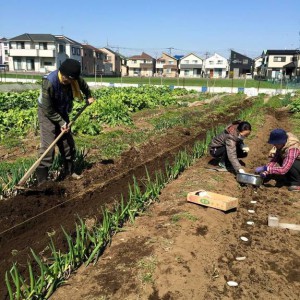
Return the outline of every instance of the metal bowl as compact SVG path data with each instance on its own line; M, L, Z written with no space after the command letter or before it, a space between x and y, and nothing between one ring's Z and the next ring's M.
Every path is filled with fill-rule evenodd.
M251 174L247 173L237 173L237 174L236 178L238 182L246 184L251 184L258 187L259 186L263 183L263 179L258 175Z

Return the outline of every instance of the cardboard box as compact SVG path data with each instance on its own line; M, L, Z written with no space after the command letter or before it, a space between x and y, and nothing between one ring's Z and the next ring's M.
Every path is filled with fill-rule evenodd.
M218 209L225 211L236 208L238 205L238 198L226 196L224 195L206 191L204 190L199 190L192 192L188 193L187 197L187 201L190 202L210 207Z

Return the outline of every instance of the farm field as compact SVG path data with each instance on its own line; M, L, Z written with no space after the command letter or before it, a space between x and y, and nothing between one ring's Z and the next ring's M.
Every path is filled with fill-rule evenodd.
M115 233L96 264L87 267L82 266L68 278L67 284L57 289L50 299L203 299L299 299L300 239L299 232L267 227L267 217L270 213L279 215L283 223L300 223L300 208L297 194L288 192L286 187L277 188L272 180L257 190L248 186L241 187L231 173L220 173L207 170L209 158L205 152L192 165L166 185L155 202L137 215L135 222L126 222L120 232ZM123 197L124 201L128 201L128 185L136 180L141 190L147 177L155 178L155 172L165 170L166 162L173 163L180 150L191 151L196 141L206 140L209 130L226 124L239 117L249 117L254 123L253 133L248 143L251 149L249 157L244 160L248 171L263 163L269 150L265 142L271 129L281 126L288 130L293 128L290 113L275 108L263 106L264 97L248 98L242 95L212 95L202 100L196 95L184 95L189 100L183 105L160 106L137 111L131 116L131 122L108 127L102 124L101 131L90 137L78 127L77 145L88 145L88 157L91 164L83 170L84 179L80 181L49 182L41 188L28 191L0 201L0 230L1 264L0 277L4 279L5 273L16 260L21 273L26 275L27 261L31 259L30 247L46 262L51 254L48 245L50 237L61 252L67 251L68 245L61 227L72 235L79 216L87 224L101 223L103 207L110 208ZM238 210L227 213L185 202L187 193L199 189L204 189L240 198ZM30 143L22 143L23 150L18 146L0 147L0 156L12 162L22 157L31 157L38 144L38 139L31 138ZM1 299L8 298L5 280L0 283ZM105 151L107 140L102 137L105 132L113 141L113 147ZM227 287L226 280L239 281L239 287ZM250 238L248 243L239 241L241 234ZM246 256L246 261L236 261L235 256ZM253 227L245 224L250 217L254 222ZM245 111L258 104L257 108L245 115ZM120 141L120 136L128 139L124 145ZM250 208L255 210L254 216L247 213ZM273 98L275 103L280 103L280 98ZM250 200L256 200L257 204L251 204ZM180 103L185 98L176 98ZM34 272L39 269L34 264Z
M240 187L231 173L214 173L206 169L210 158L204 157L186 171L181 176L166 187L155 204L132 224L126 224L124 232L118 233L95 266L81 267L65 286L59 288L52 298L56 300L77 299L226 299L272 299L276 300L289 299L300 299L300 233L296 231L267 227L268 214L278 215L283 223L300 223L300 210L299 195L288 192L286 187L276 187L275 180L256 190L251 186ZM248 158L244 160L249 171L264 161L267 154L267 148L262 146L269 131L278 126L288 126L288 119L284 117L278 119L272 114L266 116L265 122L249 143L251 151ZM239 206L236 211L228 213L186 202L187 193L201 189L207 190L239 198ZM225 283L232 280L238 283L238 287L230 287ZM244 243L239 237L246 237L250 240ZM246 257L245 261L237 261L236 257ZM251 219L255 225L246 225ZM250 209L255 210L254 214L248 213ZM250 201L257 201L254 205Z

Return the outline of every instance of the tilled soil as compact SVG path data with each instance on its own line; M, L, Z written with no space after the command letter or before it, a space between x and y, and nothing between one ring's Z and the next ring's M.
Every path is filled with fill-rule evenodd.
M146 167L150 176L154 175L156 170L165 170L166 160L171 164L175 156L180 150L193 146L196 140L202 140L206 134L206 130L211 128L212 124L216 125L229 123L235 116L239 114L241 109L235 105L228 114L217 114L212 111L202 110L207 116L206 121L200 122L193 128L173 128L159 139L150 141L137 149L133 147L125 153L116 161L108 161L100 162L84 173L84 180L78 181L66 180L62 182L48 183L39 189L23 192L15 197L0 202L0 245L1 249L0 266L0 278L4 278L4 274L16 260L22 273L22 268L26 268L26 262L31 259L29 255L31 247L37 254L48 255L46 248L49 242L49 235L51 235L57 248L64 251L67 247L61 227L62 225L67 232L73 232L78 216L85 220L93 218L100 222L101 210L104 205L109 206L120 199L121 194L126 199L129 183L132 183L133 176L139 180L146 178ZM5 299L7 295L4 280L0 280L0 298ZM251 105L251 101L245 100L244 105Z
M158 202L152 205L146 213L136 219L134 224L127 223L123 231L114 236L112 242L95 266L81 267L68 281L66 285L59 288L51 298L55 300L80 299L94 300L99 299L164 299L270 299L274 300L291 299L300 299L300 231L268 227L268 214L279 215L280 222L300 224L300 199L298 193L288 191L281 181L270 180L260 187L242 186L237 183L233 174L213 171L207 169L210 158L206 156L187 170L163 190ZM246 142L250 147L249 156L244 159L246 171L253 172L254 167L264 164L270 147L266 143L270 130L279 127L289 129L288 116L272 114L266 116L265 120ZM187 202L186 197L188 192L201 189L239 198L238 210L226 212ZM235 287L229 287L226 281L234 281L239 284ZM247 242L241 240L241 236L249 238ZM241 262L235 257L246 257ZM253 221L254 225L247 225L247 221ZM254 210L254 214L247 211Z

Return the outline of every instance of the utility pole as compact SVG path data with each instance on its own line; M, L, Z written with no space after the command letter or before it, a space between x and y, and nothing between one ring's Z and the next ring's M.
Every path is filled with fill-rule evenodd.
M171 51L172 53L172 49L176 49L173 47L169 47L165 49L169 49L169 54L172 55Z

